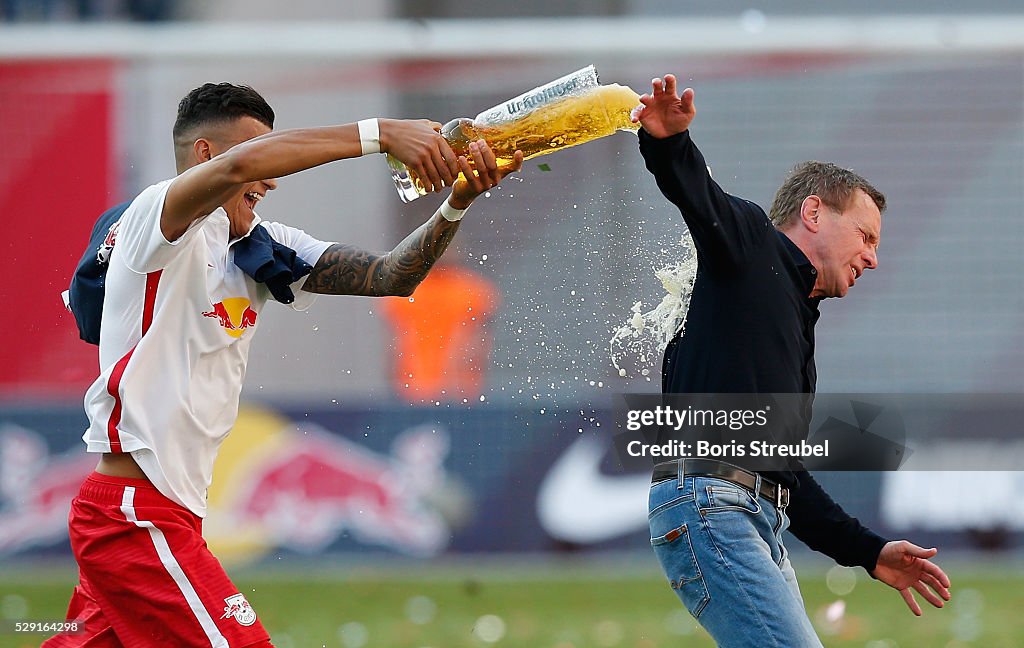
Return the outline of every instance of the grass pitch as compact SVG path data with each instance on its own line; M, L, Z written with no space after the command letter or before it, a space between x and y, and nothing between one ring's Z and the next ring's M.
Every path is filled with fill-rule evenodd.
M298 569L232 570L234 578L256 610L279 648L335 647L430 648L600 648L711 647L715 645L685 611L652 566L639 561L626 568L594 559L568 565L557 562L445 566L402 563L385 567L308 566ZM808 608L826 646L868 648L968 647L1017 648L1024 646L1024 575L1018 563L1006 569L965 562L945 565L953 580L954 599L944 610L926 609L923 618L913 617L896 593L856 570L827 570L821 566L802 570L801 583ZM62 618L73 582L71 569L0 572L0 614L37 620ZM19 635L0 633L0 647L38 646L44 635Z

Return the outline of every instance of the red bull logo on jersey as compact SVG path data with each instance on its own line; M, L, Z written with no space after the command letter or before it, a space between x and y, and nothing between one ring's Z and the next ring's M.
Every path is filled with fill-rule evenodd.
M101 244L97 250L97 262L101 265L106 265L109 261L116 239L120 223L120 219L110 226Z
M251 302L246 298L235 297L225 299L211 306L213 310L201 313L205 317L216 319L227 334L234 338L240 338L249 327L255 326L258 314L251 306Z

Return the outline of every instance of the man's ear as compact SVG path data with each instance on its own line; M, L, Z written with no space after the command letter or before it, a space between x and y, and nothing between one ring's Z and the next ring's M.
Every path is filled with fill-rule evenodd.
M817 195L810 195L803 200L800 209L800 221L804 228L813 233L817 233L819 226L819 217L822 216L821 211L823 204L822 200Z
M203 138L198 138L193 145L193 153L198 164L199 163L209 161L213 156L211 146L209 141Z

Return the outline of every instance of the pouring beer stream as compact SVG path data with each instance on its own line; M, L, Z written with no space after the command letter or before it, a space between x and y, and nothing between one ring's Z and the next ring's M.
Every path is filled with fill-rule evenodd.
M481 138L487 141L500 165L511 164L515 150L522 151L525 159L551 153L610 135L620 130L636 132L640 126L631 122L630 112L639 105L639 95L630 88L618 84L600 85L595 67L591 65L525 93L482 112L474 118L457 118L444 125L441 134L457 154L469 156L469 144ZM388 154L387 159L399 195L403 202L410 202L427 193L419 181L402 162Z

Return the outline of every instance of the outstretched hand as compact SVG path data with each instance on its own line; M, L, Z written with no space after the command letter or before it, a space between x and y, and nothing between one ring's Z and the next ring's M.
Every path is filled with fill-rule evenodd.
M507 175L520 170L524 159L521 151L516 150L512 163L507 165L498 165L493 152L484 139L469 143L469 151L472 162L465 156L458 156L458 165L461 175L455 182L449 202L455 209L466 209L478 195L494 187Z
M910 590L914 589L935 608L942 608L951 597L949 590L950 580L941 568L929 560L938 553L936 548L925 549L905 540L888 542L880 552L875 568L872 573L875 578L898 590L909 608L917 616L922 615L922 609Z
M425 119L411 120L379 119L381 149L404 163L412 174L416 176L427 191L437 192L447 186L452 186L459 171L457 157L446 140L440 135L441 124Z
M656 138L665 138L687 130L696 114L694 103L694 90L686 87L681 96L677 95L677 87L675 75L667 74L663 80L655 77L652 81L652 93L640 96L641 105L634 109L631 118L634 123L639 122L647 133Z

